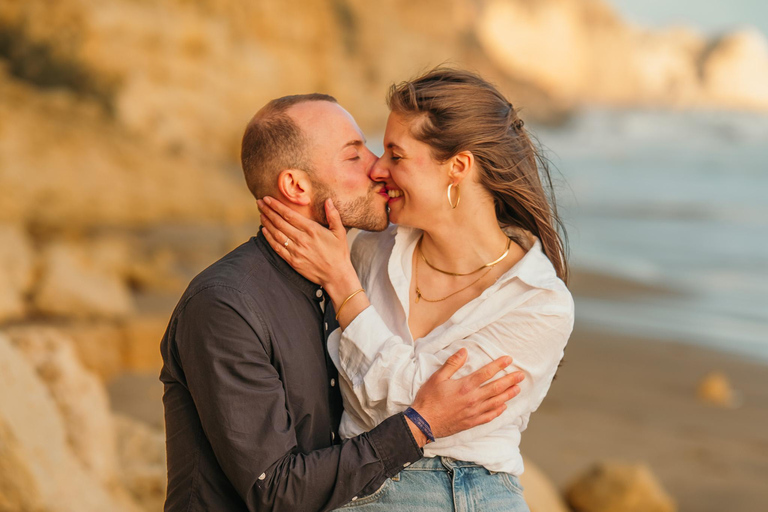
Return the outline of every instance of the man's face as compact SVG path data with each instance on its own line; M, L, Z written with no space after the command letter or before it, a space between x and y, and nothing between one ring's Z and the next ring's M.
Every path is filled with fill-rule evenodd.
M388 198L382 184L371 180L370 173L377 158L365 145L365 137L351 115L338 104L324 101L312 101L294 105L287 111L306 136L309 144L308 150L312 167L311 176L313 189L312 210L316 221L328 225L323 202L331 197L344 225L349 228L357 228L370 231L381 231L389 225L386 208Z

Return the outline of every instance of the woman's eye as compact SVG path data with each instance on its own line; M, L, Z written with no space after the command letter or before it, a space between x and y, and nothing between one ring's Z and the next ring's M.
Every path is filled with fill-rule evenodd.
M393 161L397 161L401 159L401 157L393 154L391 157L392 162Z

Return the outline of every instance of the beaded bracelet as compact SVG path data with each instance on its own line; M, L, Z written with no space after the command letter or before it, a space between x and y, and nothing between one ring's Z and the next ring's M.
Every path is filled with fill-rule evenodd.
M410 407L404 411L404 415L412 421L421 431L430 442L435 442L435 438L431 430L429 423L415 410Z

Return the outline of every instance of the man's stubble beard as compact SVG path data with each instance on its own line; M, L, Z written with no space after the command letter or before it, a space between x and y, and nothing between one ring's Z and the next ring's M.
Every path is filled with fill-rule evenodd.
M360 197L348 202L339 201L333 191L324 185L317 183L313 183L313 188L315 192L311 208L316 221L328 227L328 223L324 203L330 197L338 212L343 225L348 228L355 228L370 231L383 231L389 224L387 211L385 206L380 212L376 204L377 195L374 190L375 185L371 186L366 196Z

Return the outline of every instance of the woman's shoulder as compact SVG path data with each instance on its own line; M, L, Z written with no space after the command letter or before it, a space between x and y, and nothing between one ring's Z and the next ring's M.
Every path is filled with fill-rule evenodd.
M534 237L524 258L508 272L506 281L502 285L502 289L509 286L509 292L521 297L522 302L512 309L516 309L518 313L522 310L551 321L555 318L559 318L565 324L572 324L574 316L574 301L571 293L566 284L559 278L555 269L548 257L544 253L540 241ZM514 305L514 300L509 302Z
M390 254L391 254L397 232L397 226L391 223L386 229L380 232L360 231L356 234L351 246L351 258L353 265L361 278L375 265L383 261L387 261Z

